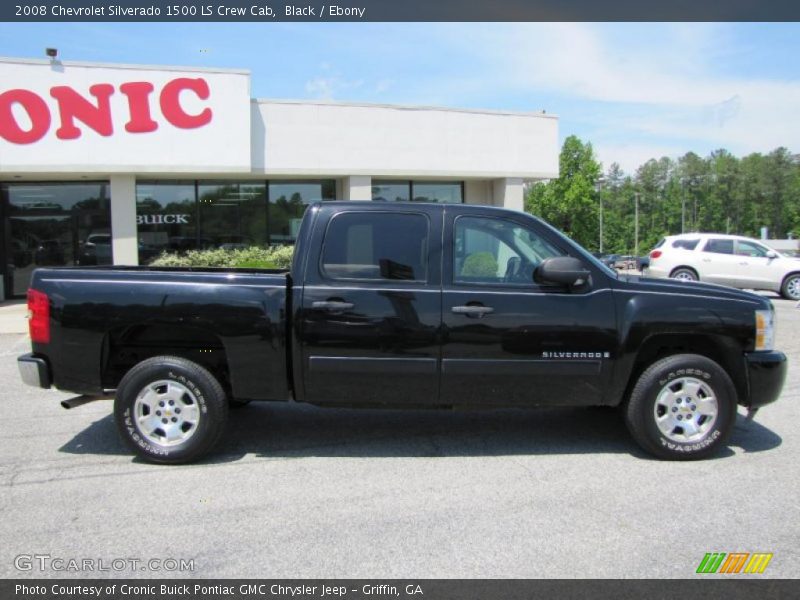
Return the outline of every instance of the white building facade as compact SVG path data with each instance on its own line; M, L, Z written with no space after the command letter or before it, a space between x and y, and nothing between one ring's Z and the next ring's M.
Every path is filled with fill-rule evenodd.
M311 202L328 200L465 202L523 209L523 182L558 177L558 120L547 114L311 101L251 99L248 71L103 64L0 58L0 265L4 298L24 295L33 267L54 265L145 264L163 251L182 252L188 249L293 243L305 207Z

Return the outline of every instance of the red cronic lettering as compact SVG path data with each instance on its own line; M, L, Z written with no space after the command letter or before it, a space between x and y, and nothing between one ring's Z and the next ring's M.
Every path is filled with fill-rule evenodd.
M51 122L50 114L46 103L41 97L31 91L19 89L13 89L0 94L0 136L9 142L19 144L28 144L36 142L44 136L48 130ZM13 104L19 104L25 109L31 122L31 127L27 131L21 128L17 122L12 111Z
M89 91L97 100L96 106L68 86L58 86L51 88L50 95L57 100L61 119L61 126L56 132L56 136L60 139L75 139L81 136L81 130L75 126L74 119L78 119L96 131L99 135L110 136L113 132L113 125L109 99L115 90L111 84L97 84L90 87Z
M168 122L177 127L186 129L200 127L210 122L212 117L212 112L210 108L206 108L196 115L187 114L180 104L180 93L185 90L193 91L202 101L209 97L209 86L203 78L178 78L171 81L164 86L160 96L160 105L162 113Z
M150 106L148 97L154 88L152 84L147 82L130 82L121 85L119 89L122 94L126 95L128 99L130 119L125 126L126 131L133 133L143 133L155 131L158 127L158 123L151 118Z

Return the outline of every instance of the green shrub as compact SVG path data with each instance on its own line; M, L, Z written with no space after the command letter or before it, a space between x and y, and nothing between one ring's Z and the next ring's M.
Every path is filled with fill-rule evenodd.
M248 248L231 250L223 249L192 250L182 254L164 252L151 263L152 266L161 267L211 267L234 268L267 268L288 269L291 265L294 250L294 246L278 246L267 248L253 246Z
M278 268L274 263L266 261L250 259L242 261L234 265L234 268L246 268L269 269L274 269Z
M498 264L493 255L488 252L471 253L466 259L462 268L461 275L468 277L496 277L498 269Z

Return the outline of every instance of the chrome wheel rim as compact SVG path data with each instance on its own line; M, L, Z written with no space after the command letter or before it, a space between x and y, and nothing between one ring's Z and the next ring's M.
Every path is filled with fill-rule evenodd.
M710 386L697 378L689 377L680 377L666 384L658 394L654 407L654 416L656 424L662 435L672 441L683 443L700 441L705 438L712 429L718 417L719 407L716 396Z
M684 271L676 274L673 278L680 281L696 281L696 279L688 272Z
M800 300L800 276L795 276L790 279L787 283L786 288L787 294L794 300Z
M135 425L140 434L149 441L159 446L166 447L174 446L185 442L193 436L199 426L200 412L196 397L186 386L176 381L158 380L147 385L138 394L134 404Z

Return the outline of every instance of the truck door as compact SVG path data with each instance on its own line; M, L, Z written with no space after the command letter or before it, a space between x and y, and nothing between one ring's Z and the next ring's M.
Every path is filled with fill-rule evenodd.
M569 250L558 246L564 243L535 221L521 214L518 218L495 213L449 207L445 223L445 247L443 265L443 331L441 397L442 403L486 405L574 405L602 403L602 390L612 371L616 334L613 292L601 282L608 281L607 276L596 277L593 284L578 292L559 287L538 285L532 281L533 270L544 258L567 255Z
M434 206L411 207L408 211L387 210L368 204L363 210L344 209L324 217L316 224L309 250L300 310L298 314L299 340L302 345L303 400L314 403L431 405L437 403L440 353L439 334L441 323L441 209Z

